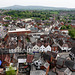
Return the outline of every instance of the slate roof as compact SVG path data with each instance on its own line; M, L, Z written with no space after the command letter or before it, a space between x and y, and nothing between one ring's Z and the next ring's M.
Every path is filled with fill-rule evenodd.
M71 50L71 51L75 56L75 48L74 46Z
M1 32L0 33L0 37L3 38L4 38L7 33L3 31Z
M30 75L46 75L46 72L42 70L38 70L34 71L30 71Z
M69 69L73 71L74 69L75 71L75 62L74 62L70 60L66 60L65 63L65 64Z
M58 45L55 44L55 43L51 46L53 47L57 47Z
M71 23L75 23L75 20L72 20Z
M47 73L49 74L47 75L55 75L57 74L51 71Z
M74 46L75 48L75 40L71 39L68 39L68 43L69 41L73 48Z
M30 37L30 41L33 43L36 42L36 39L32 37Z
M60 66L63 66L64 64L65 59L63 58L59 58L61 57L57 58L57 60L56 64Z
M74 73L73 71L71 75L75 75L75 71Z
M51 57L51 56L46 53L43 54L43 59L46 60L50 61Z
M47 51L47 54L51 56L52 54L52 57L56 58L57 55L58 54L53 52Z

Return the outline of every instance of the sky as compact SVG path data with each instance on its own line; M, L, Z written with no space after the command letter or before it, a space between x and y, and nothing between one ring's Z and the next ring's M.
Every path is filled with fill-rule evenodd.
M75 8L75 0L0 0L0 9L2 7L6 7L16 5L28 6L32 5L33 6L42 6L55 7L64 7L71 8Z

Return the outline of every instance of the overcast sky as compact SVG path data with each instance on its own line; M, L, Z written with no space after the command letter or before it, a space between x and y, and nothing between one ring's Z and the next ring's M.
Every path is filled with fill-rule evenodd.
M71 8L75 8L75 0L0 0L0 8L3 7L5 7L14 5L18 5L27 6L32 5L35 6L33 5L39 6L43 6L56 7L64 7Z

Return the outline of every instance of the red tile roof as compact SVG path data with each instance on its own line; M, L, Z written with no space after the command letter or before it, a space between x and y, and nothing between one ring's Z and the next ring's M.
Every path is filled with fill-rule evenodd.
M8 60L9 58L10 60L10 54L2 54L4 55L0 55L0 60L5 61L5 58L8 57L9 57Z
M34 55L27 55L27 63L32 63L32 62Z

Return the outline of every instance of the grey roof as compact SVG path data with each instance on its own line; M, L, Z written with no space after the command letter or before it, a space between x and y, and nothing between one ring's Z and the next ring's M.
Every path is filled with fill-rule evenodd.
M55 43L51 46L57 46Z
M57 74L51 71L50 72L49 70L48 75L55 75Z
M57 68L60 72L64 72L67 68L68 67L59 69Z
M32 37L30 37L30 41L33 43L36 42L36 39Z
M65 64L69 69L74 70L75 70L75 62L70 60L66 60L65 63Z
M59 58L61 57L57 58L57 60L56 64L61 66L65 63L62 63L66 60L63 58Z
M71 50L71 51L75 56L75 48L74 46Z
M75 20L72 20L71 23L75 23Z
M71 75L75 75L75 71L74 73L73 71Z
M39 59L39 58L41 55L41 53L35 53L34 57L35 59Z
M1 32L0 33L0 37L3 38L4 38L7 33L3 31Z
M74 43L75 43L75 40L74 40L70 38L68 41L70 41Z
M32 71L31 70L30 75L46 75L46 72L42 70L34 70L36 71Z
M20 28L18 27L14 25L13 25L10 30L14 30Z

